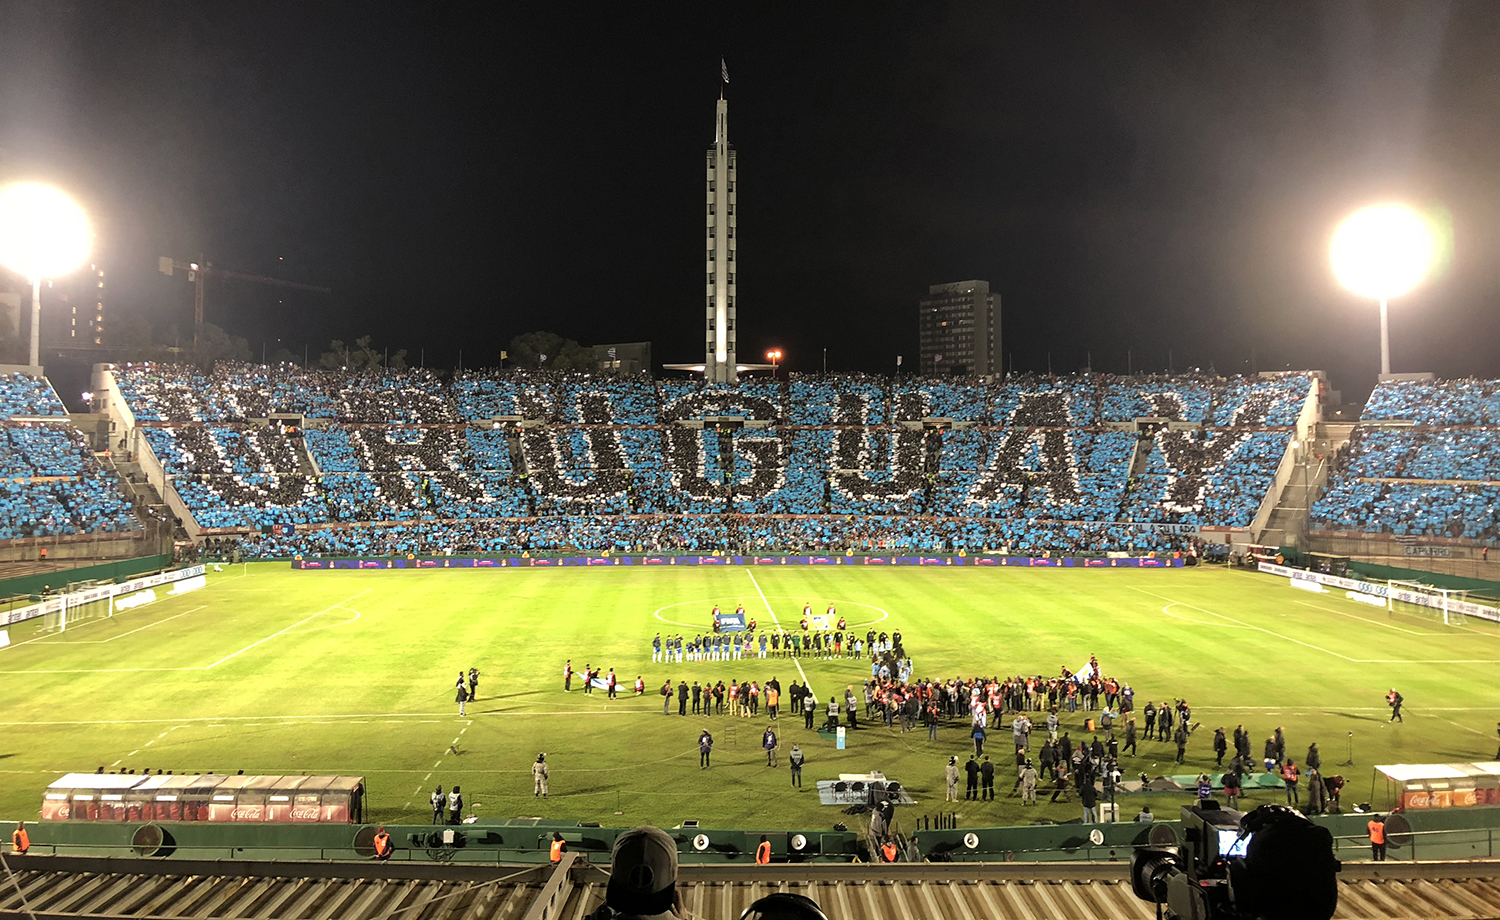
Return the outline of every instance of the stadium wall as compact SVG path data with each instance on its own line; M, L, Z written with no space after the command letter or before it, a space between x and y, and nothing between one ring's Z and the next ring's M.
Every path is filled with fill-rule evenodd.
M291 565L294 570L558 567L562 566L675 565L740 565L956 566L1093 567L1154 568L1182 567L1185 560L1178 558L1132 557L1114 558L1092 557L1049 557L930 555L602 555L576 556L465 556L291 559Z
M153 825L164 832L160 844L147 851L137 850L141 822L95 823L44 822L28 824L33 854L84 856L153 856L168 860L227 859L248 861L369 859L374 825L341 825L170 823ZM932 862L1127 862L1135 847L1148 845L1153 829L1170 830L1175 840L1181 840L1180 822L1082 824L1076 821L1062 824L918 831L925 857ZM629 828L488 821L448 828L425 825L385 825L397 848L391 859L399 862L545 864L552 832L562 833L573 853L585 854L593 861L607 864L615 839ZM792 836L803 835L807 845L792 861L847 863L860 856L858 825L848 831L664 828L677 842L682 864L753 864L755 845L763 833L770 839L776 862L790 861ZM1391 836L1389 857L1396 860L1491 858L1500 844L1500 807L1477 807L1405 811L1410 831ZM1339 859L1366 859L1369 854L1366 814L1312 816L1333 834ZM457 846L431 845L430 835L452 829L458 836ZM1094 845L1088 837L1095 828L1103 834L1103 843ZM700 851L693 843L700 833L708 842ZM0 833L8 833L15 825L0 821ZM973 848L965 840L971 833L976 839Z
M23 538L12 540L0 541L0 562L32 562L42 558L41 550L45 549L47 561L66 560L126 560L140 557L152 547L147 531L136 531L127 533L67 535Z
M1454 576L1486 583L1479 590L1500 593L1500 547L1495 547L1494 559L1488 559L1483 551L1485 546L1469 540L1441 536L1401 537L1390 534L1347 531L1316 531L1309 533L1303 550L1347 557L1362 564L1393 567L1414 573L1401 577L1430 581L1433 576ZM1468 587L1456 584L1440 587Z
M118 561L39 573L7 579L0 582L0 597L41 594L43 589L81 581L100 580L116 581L167 568L173 562L170 555L162 554L134 558Z

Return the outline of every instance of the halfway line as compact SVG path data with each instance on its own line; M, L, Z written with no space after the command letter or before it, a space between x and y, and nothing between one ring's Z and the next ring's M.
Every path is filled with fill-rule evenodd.
M752 570L745 568L746 573L754 585L763 603L776 626L780 629L779 620L754 575ZM810 689L810 683L798 659L794 657L793 662L802 678L805 686Z

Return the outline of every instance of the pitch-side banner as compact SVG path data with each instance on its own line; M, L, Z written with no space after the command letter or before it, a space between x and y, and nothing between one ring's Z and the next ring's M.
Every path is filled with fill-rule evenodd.
M1423 594L1398 587L1393 589L1387 585L1288 567L1262 561L1258 566L1259 571L1288 578L1296 581L1337 587L1341 589L1382 598L1390 597L1398 601L1439 610L1443 609L1441 596ZM1449 600L1448 609L1465 615L1500 622L1500 609L1463 601Z
M754 566L784 565L851 566L977 566L1162 568L1183 566L1183 560L1171 558L1133 557L1121 558L921 555L865 556L814 555L773 556L652 555L612 555L606 556L530 557L506 556L480 557L293 559L292 569L310 570L553 567L584 566L698 566L721 565Z
M39 603L11 610L0 615L0 626L4 626L63 610L65 607L75 608L113 596L125 595L145 589L190 579L203 579L205 568L202 564L132 579L122 583L92 588L66 595L50 597Z

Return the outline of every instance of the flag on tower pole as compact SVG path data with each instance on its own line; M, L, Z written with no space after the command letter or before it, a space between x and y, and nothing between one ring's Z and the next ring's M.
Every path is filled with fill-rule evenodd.
M730 81L725 59L721 58L721 69L723 82L727 85Z

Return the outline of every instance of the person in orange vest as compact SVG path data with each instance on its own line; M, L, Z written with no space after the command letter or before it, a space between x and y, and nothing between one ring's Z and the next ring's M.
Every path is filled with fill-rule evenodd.
M757 865L768 865L771 860L771 845L767 836L762 835L756 850L755 860Z
M12 838L13 854L18 855L24 855L29 849L30 843L29 836L25 828L24 822L17 822L16 828L13 831Z
M1367 824L1368 833L1372 848L1372 859L1376 861L1385 861L1386 843L1384 820L1383 816L1375 815Z
M898 849L893 838L887 838L885 842L880 846L881 855L884 861L890 863L897 861L898 855Z
M1294 761L1289 758L1282 767L1281 774L1285 783L1287 804L1292 805L1299 805L1298 783L1300 776L1300 772Z
M554 832L550 845L550 862L555 865L561 861L562 854L567 851L567 844L559 832Z
M373 838L374 855L376 859L383 860L389 859L393 851L393 846L391 838L384 826L380 826Z

